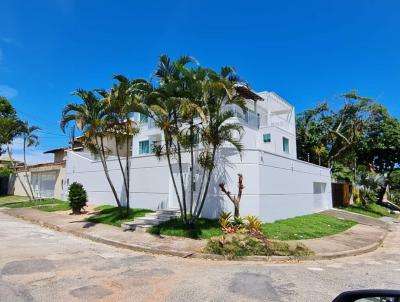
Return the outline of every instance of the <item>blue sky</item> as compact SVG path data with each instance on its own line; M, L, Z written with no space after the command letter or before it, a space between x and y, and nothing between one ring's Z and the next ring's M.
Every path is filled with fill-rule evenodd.
M63 135L59 128L60 112L65 104L76 101L69 93L78 88L90 89L110 87L112 75L122 73L129 77L150 77L155 68L158 56L164 52L174 57L184 54L193 55L202 65L217 68L223 65L233 65L243 79L247 80L254 89L274 91L295 105L298 112L311 107L318 101L328 100L338 104L335 96L356 88L361 95L370 96L387 106L393 115L400 117L400 32L400 1L339 1L163 1L39 0L35 1L13 0L1 0L0 5L0 92L11 100L21 117L42 128L41 145L30 153L31 162L45 159L40 155L44 150L67 145L68 137ZM15 152L19 154L18 143Z

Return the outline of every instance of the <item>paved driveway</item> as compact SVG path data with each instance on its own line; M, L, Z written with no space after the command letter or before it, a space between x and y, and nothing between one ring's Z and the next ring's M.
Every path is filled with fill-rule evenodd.
M151 301L331 301L340 291L363 288L387 288L400 289L400 228L390 234L383 247L375 252L365 255L329 261L306 262L293 264L276 264L233 262L220 262L149 255L115 248L45 229L5 215L0 212L0 301Z

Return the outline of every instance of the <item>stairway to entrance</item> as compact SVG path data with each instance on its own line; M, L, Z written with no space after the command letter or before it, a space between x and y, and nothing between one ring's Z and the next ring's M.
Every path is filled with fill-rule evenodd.
M176 218L180 217L180 210L178 209L168 208L170 209L161 209L151 213L147 213L144 217L137 218L130 222L124 222L121 226L124 231L145 231L150 227L158 225L163 222Z

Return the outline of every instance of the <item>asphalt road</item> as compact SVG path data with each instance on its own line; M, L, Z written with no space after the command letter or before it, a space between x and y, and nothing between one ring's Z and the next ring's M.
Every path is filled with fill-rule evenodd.
M331 301L340 292L353 289L372 288L383 288L400 289L400 227L390 233L383 247L374 252L359 256L327 261L322 261L282 264L196 260L152 255L114 248L36 226L0 213L0 301L58 301L243 301Z

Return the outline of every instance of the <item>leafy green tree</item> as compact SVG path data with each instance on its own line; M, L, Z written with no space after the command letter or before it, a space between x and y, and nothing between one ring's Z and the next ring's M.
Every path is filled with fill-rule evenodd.
M99 156L102 164L105 175L113 194L118 207L122 212L122 206L119 197L109 173L107 158L109 151L103 142L109 134L109 126L107 123L107 103L94 91L78 90L72 94L81 98L82 103L66 105L62 113L62 117L60 125L62 130L65 132L66 127L70 122L74 122L83 133L83 144L94 154Z
M381 190L378 193L378 202L382 202L387 186L390 182L391 175L396 169L400 163L400 123L398 119L391 117L386 108L379 104L374 104L371 108L371 114L368 119L366 131L357 149L357 156L360 162L364 163L373 171L385 177L384 183Z
M149 113L164 134L165 145L156 148L156 154L166 156L175 192L184 222L189 225L194 225L201 214L208 192L209 187L216 164L216 155L221 147L227 142L239 151L241 150L240 141L242 126L228 121L233 117L233 113L225 108L227 104L236 104L244 109L244 100L237 91L236 86L241 83L231 67L223 67L219 73L212 70L199 67L193 58L185 56L173 61L166 55L160 57L159 67L154 74L159 84L148 97ZM191 184L187 195L184 181L183 158L185 153L189 153ZM196 187L198 194L196 199L194 195L194 174L193 176L196 161L202 170L200 181ZM176 157L180 186L176 183L172 159ZM201 152L195 159L194 148L201 148Z
M368 120L371 110L372 99L360 96L354 91L339 96L343 101L343 106L336 111L330 108L326 102L318 105L313 109L307 110L297 116L297 136L298 158L329 166L333 169L338 162L352 168L353 172L352 178L354 181L357 167L357 156L356 151L362 139L367 128Z
M25 182L21 179L20 175L17 170L17 164L13 158L12 145L13 141L24 133L24 125L22 121L18 118L16 112L14 108L9 101L5 98L0 96L0 141L1 151L3 154L6 150L11 161L11 165L14 173L18 179L27 197L31 200L33 197L30 193L26 187Z
M148 89L149 83L145 80L140 79L130 80L122 75L118 75L113 78L119 82L113 85L110 91L98 91L103 97L106 104L106 117L107 131L110 137L115 138L116 149L116 153L119 165L123 178L126 197L126 213L129 214L130 202L130 181L131 151L132 137L139 133L139 126L132 120L132 112L147 112L147 108L144 103L143 95ZM126 152L122 155L125 159L125 168L122 163L120 149L123 145Z

